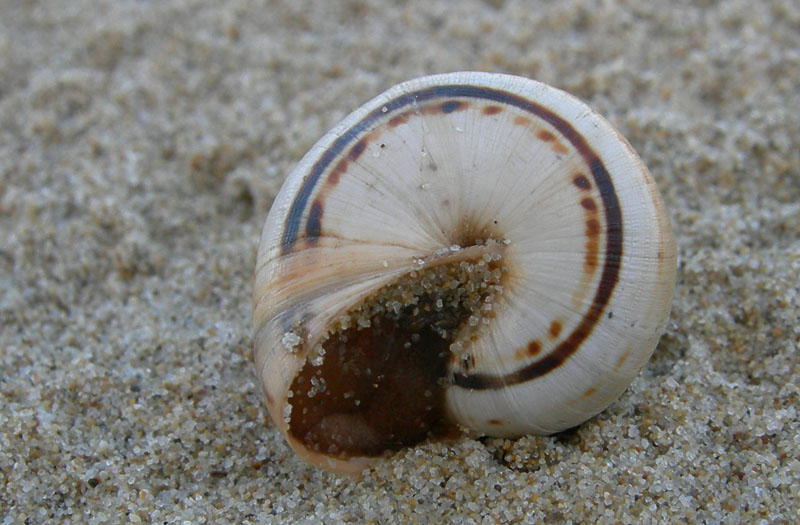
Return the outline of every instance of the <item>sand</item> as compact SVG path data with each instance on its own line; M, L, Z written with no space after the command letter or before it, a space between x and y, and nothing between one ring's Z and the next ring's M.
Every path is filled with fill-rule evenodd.
M800 520L800 356L800 116L800 4L794 1L601 2L445 1L252 2L51 0L0 4L0 378L0 523L103 522L389 523L620 522L794 523ZM474 68L525 75L570 91L604 114L633 144L653 173L671 215L680 259L671 321L650 363L611 408L574 430L552 437L463 439L453 444L429 444L401 453L355 481L312 469L292 453L267 418L253 369L250 330L252 273L261 226L282 178L316 140L349 111L397 82L424 74Z

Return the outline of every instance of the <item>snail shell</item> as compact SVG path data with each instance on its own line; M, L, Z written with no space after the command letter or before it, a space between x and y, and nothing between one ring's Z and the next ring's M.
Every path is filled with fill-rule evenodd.
M464 431L477 435L508 436L555 433L587 420L614 401L648 360L666 324L674 286L676 255L669 220L654 182L635 152L607 121L571 95L529 79L498 74L463 72L425 77L399 84L356 110L315 145L288 176L266 220L257 259L254 295L255 364L271 418L293 449L311 463L336 472L355 472L403 447Z

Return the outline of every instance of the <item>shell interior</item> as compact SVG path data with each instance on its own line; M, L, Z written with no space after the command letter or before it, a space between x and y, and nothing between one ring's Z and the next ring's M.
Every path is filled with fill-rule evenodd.
M291 385L289 432L309 448L339 457L374 456L417 443L433 435L450 435L454 430L444 405L448 363L469 356L463 352L463 342L477 337L479 330L493 315L493 301L502 294L502 281L509 268L502 265L502 249L492 241L482 240L466 251L455 245L433 261L420 261L420 269L412 271L377 291L333 323L330 332L311 350L305 364Z

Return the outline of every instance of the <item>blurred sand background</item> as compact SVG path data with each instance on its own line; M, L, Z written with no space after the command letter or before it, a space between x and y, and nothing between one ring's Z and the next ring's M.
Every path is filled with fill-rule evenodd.
M6 1L0 6L0 523L153 522L397 523L620 522L796 523L800 518L800 356L800 111L800 4L796 0L533 2L511 0L419 1L151 1L134 0ZM268 420L251 363L250 293L257 243L266 212L286 173L321 135L351 110L399 81L429 73L476 69L525 75L572 92L608 118L632 142L654 175L671 215L680 256L672 320L651 361L622 397L605 412L574 430L554 437L464 440L452 445L427 445L402 453L356 482L309 468L291 452Z

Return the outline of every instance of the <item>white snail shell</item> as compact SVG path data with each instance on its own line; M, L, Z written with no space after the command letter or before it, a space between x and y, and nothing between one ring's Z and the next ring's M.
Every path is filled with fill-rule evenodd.
M311 463L336 472L356 472L398 449L460 430L497 437L555 433L583 422L613 403L648 360L667 322L674 285L676 254L668 217L652 178L629 144L600 116L569 94L529 79L499 74L463 72L425 77L399 84L356 110L317 143L289 175L268 216L258 252L254 296L255 363L270 415L292 448Z

